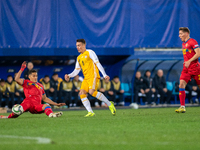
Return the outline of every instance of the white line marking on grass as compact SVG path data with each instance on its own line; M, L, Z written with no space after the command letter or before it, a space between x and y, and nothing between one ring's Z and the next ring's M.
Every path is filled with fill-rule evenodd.
M35 137L23 136L19 136L5 135L0 135L0 138L7 138L20 139L35 140L36 140L38 144L47 144L51 143L51 140L49 138Z

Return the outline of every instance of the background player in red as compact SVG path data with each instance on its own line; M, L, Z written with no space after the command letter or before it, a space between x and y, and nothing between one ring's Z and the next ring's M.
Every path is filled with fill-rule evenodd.
M46 95L44 91L43 85L37 82L38 77L37 72L36 70L30 70L28 76L30 80L25 80L21 78L20 77L22 73L26 67L26 62L23 62L21 68L17 74L16 73L15 81L19 84L23 86L24 92L26 98L24 100L21 104L21 107L22 105L24 111L22 112L26 112L28 111L33 114L37 114L44 113L48 116L51 117L58 117L62 115L64 113L60 112L54 113L53 112L49 104L53 105L58 106L62 106L66 104L64 103L56 103L46 97ZM19 116L12 112L9 116L0 116L0 118L16 118ZM42 100L48 104L42 104L41 102Z
M181 73L180 79L179 90L179 97L181 106L177 109L176 108L175 112L180 113L178 112L184 113L186 112L185 105L185 99L186 95L185 92L185 88L189 80L191 80L191 78L195 79L196 82L199 88L200 88L200 62L199 64L198 59L200 56L200 51L199 46L196 40L190 38L190 30L186 27L180 27L179 30L179 36L182 41L183 41L182 46L183 56L184 58L183 69Z

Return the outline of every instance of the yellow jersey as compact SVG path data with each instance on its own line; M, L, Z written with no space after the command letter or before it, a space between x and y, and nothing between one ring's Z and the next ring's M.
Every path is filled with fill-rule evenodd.
M98 63L98 61L98 59L96 60L97 62L96 62L92 61L95 60L90 57L92 57L91 54L91 53L95 53L91 50L86 50L85 52L81 54L77 57L77 61L79 65L82 70L84 77L84 79L96 78L100 78L99 71L96 65L96 63Z

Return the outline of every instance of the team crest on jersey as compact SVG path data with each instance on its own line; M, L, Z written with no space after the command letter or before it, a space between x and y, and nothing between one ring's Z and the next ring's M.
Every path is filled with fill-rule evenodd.
M187 42L185 46L186 46L187 48L188 44Z
M43 88L39 86L39 85L35 83L31 83L27 82L27 84L28 86L33 85L37 88L39 89L43 89Z
M87 58L87 56L84 57Z

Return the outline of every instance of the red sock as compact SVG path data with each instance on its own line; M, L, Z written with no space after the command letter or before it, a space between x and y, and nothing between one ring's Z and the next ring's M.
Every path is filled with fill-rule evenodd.
M45 111L44 109L46 115L49 116L52 112L53 114L53 112L50 106L45 107Z
M9 118L16 118L20 115L17 115L12 112L8 117Z
M179 97L181 106L185 106L185 100L186 94L185 93L185 89L181 88L179 90Z

